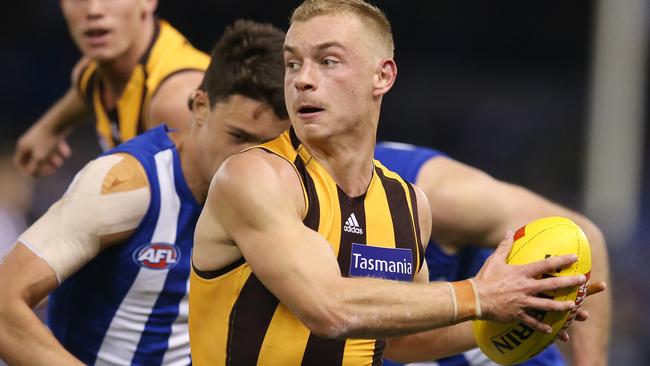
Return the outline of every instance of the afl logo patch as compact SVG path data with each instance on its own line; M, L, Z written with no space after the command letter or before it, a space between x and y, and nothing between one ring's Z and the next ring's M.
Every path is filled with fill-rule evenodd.
M135 263L143 267L156 270L169 269L175 266L180 259L180 252L175 245L164 243L148 243L138 248L133 254L133 259Z

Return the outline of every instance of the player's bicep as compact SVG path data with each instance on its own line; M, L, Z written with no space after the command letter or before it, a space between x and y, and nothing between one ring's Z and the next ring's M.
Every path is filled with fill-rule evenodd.
M98 254L104 245L124 240L140 223L148 210L150 199L149 185L141 165L131 155L118 154L101 157L91 162L77 175L64 195L51 206L49 210L19 237L19 241L48 263L61 282Z
M263 258L267 255L261 253L279 251L285 246L291 246L287 242L294 241L307 229L302 222L299 205L304 204L301 194L301 187L296 174L290 170L284 171L286 166L273 166L273 159L280 159L273 156L263 156L265 153L254 151L247 154L270 159L272 162L255 160L256 156L237 156L227 161L217 174L210 193L214 194L222 209L215 210L219 221L252 266L263 267L267 261L262 261L256 266L258 256ZM282 161L278 163L288 165Z
M21 243L17 243L0 263L0 288L2 288L3 294L2 299L6 301L12 301L17 299L21 299L31 307L35 306L49 293L58 285L57 276L48 263Z
M482 245L495 245L490 242L491 237L490 233L504 215L505 205L499 187L498 181L481 171L446 157L437 157L427 162L418 178L418 183L425 192L431 205L431 214L433 223L432 238L442 245L454 247L458 247L469 244Z
M322 299L332 288L333 283L341 278L339 268L332 250L328 243L316 232L306 227L302 222L301 212L304 204L300 183L295 172L283 161L284 167L265 163L248 166L240 170L232 163L242 159L231 159L217 174L214 190L215 194L224 201L218 214L219 221L241 251L244 257L262 283L283 303L305 321L319 308L318 299Z

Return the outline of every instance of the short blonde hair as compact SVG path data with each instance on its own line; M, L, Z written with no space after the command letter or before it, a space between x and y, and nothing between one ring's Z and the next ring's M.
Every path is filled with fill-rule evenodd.
M302 4L295 9L290 19L290 25L297 21L307 21L317 16L344 13L352 14L358 17L362 22L370 27L382 42L391 58L394 53L394 44L391 25L383 11L377 7L363 0L305 0Z

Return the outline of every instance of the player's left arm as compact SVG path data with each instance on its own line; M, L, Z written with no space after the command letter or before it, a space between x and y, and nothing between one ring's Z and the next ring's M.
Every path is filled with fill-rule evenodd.
M82 363L63 347L31 309L63 281L109 246L117 245L127 239L139 225L149 206L150 200L149 184L144 170L134 157L124 154L115 154L101 157L92 161L77 175L64 195L22 235L4 260L0 262L0 358L12 365L50 365L54 363L58 365L81 365Z
M464 322L455 325L388 339L384 355L388 359L402 363L422 361L436 359L463 352L476 346L470 322ZM427 196L419 187L413 186L416 193L419 222L421 230L421 240L425 251L431 234L431 212ZM425 261L422 267L414 278L414 282L429 283L428 269Z
M436 157L427 163L418 177L418 183L424 190L431 204L433 225L432 238L444 246L456 248L469 244L494 247L507 230L515 230L529 222L542 217L553 216L563 216L569 218L581 227L589 239L592 253L591 283L601 286L603 281L609 283L609 271L608 256L604 238L598 227L584 216L550 201L522 187L500 181L479 170L448 158ZM573 365L604 365L607 361L609 339L611 302L609 291L590 298L584 302L583 309L590 313L589 321L574 323L570 328L572 353Z
M192 115L188 105L189 96L200 86L204 73L197 70L189 70L180 72L171 76L160 85L153 96L149 109L149 118L147 119L145 128L148 130L158 125L163 123L172 128L180 129L189 125Z

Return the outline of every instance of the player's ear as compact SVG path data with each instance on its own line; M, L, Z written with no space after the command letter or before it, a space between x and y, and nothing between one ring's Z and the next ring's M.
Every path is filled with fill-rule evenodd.
M196 89L190 96L188 103L192 113L194 121L199 125L203 125L207 119L210 112L210 103L209 98L206 92L200 89Z
M386 94L392 87L395 81L397 74L397 69L395 61L391 58L387 58L380 61L375 72L374 79L374 87L373 96L377 97Z

